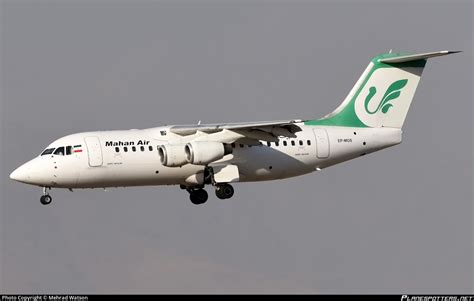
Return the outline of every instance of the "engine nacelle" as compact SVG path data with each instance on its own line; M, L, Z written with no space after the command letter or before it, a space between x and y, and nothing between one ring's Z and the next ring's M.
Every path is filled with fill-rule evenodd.
M206 141L197 141L186 144L185 149L186 158L187 162L192 164L199 165L206 165L215 161L222 159L226 155L232 153L232 147L228 144L224 144L220 142Z
M184 144L180 144L174 145L169 144L167 145L163 145L158 148L158 151L161 163L165 166L170 167L179 167L184 165L188 163L186 159L185 146Z

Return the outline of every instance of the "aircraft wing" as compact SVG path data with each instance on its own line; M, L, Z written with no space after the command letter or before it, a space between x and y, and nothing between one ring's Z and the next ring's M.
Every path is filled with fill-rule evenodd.
M216 133L224 130L228 130L238 132L262 132L270 134L274 136L294 136L294 133L301 131L301 128L296 124L302 122L301 120L280 120L278 121L268 121L252 122L230 123L210 124L188 125L179 125L173 126L168 130L171 132L183 136L192 135L198 132L201 132L209 134Z

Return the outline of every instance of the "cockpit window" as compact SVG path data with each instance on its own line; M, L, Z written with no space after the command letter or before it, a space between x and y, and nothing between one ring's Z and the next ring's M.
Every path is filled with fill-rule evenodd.
M59 147L54 151L54 155L58 155L63 156L65 152L64 147Z
M55 148L50 148L48 149L47 149L42 152L41 156L46 155L53 153L53 150L54 152Z
M72 155L73 153L73 147L71 146L65 146L67 147L49 148L45 150L41 153L41 156L51 154L63 156L66 155Z

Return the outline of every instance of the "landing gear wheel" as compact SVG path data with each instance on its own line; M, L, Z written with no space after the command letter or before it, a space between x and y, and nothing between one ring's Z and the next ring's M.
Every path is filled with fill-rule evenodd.
M44 195L42 196L41 196L40 200L41 204L46 205L50 204L52 201L52 197L49 195Z
M190 192L190 199L193 204L198 205L205 203L208 199L208 193L203 189L197 189L195 190Z
M216 187L215 193L217 197L217 198L221 199L225 199L225 197L223 193L223 190L218 187Z
M234 194L234 190L232 186L229 184L221 184L216 186L216 192L215 190L216 196L220 199L227 199L231 198Z

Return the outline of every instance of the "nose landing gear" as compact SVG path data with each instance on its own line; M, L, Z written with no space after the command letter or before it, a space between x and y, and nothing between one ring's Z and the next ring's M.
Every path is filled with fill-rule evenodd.
M46 205L50 204L52 202L52 198L47 191L48 188L47 187L43 187L43 194L40 199L41 204ZM49 190L51 189L50 187Z
M52 201L52 197L49 195L44 195L42 196L41 196L40 200L41 204L46 205L50 204Z

